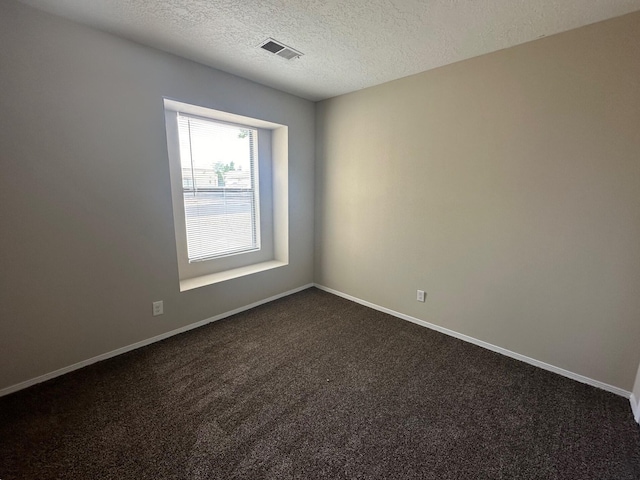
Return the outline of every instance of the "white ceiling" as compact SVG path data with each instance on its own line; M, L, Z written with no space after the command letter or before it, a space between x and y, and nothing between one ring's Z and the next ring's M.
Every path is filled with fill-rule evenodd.
M610 18L640 9L640 0L350 0L346 1L326 0L20 0L25 3L41 9L199 62L311 100L319 100L360 89ZM303 57L290 62L256 47L268 37L272 37L304 53Z

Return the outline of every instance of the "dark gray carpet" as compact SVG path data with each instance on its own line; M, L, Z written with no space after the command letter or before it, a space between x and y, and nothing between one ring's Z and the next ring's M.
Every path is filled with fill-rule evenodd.
M314 289L308 290L0 399L0 479L336 479L640 479L640 436L626 399L584 385Z

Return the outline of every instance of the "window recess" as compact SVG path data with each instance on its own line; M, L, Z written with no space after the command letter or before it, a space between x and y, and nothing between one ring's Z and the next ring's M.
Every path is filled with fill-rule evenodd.
M165 120L172 195L174 227L180 290L184 291L288 265L289 260L288 173L288 127L281 124L170 100L164 99Z

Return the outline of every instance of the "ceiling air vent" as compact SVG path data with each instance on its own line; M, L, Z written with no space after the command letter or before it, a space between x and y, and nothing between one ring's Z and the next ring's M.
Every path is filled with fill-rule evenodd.
M271 38L268 38L259 45L259 47L285 59L290 60L297 58L303 55L302 53L275 40Z

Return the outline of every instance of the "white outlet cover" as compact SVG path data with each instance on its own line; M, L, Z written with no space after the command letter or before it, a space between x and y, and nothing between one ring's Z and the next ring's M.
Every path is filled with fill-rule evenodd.
M153 302L153 316L156 316L161 315L164 313L163 308L163 301L155 301L157 302Z
M425 291L419 290L417 290L417 300L424 303L426 295Z

